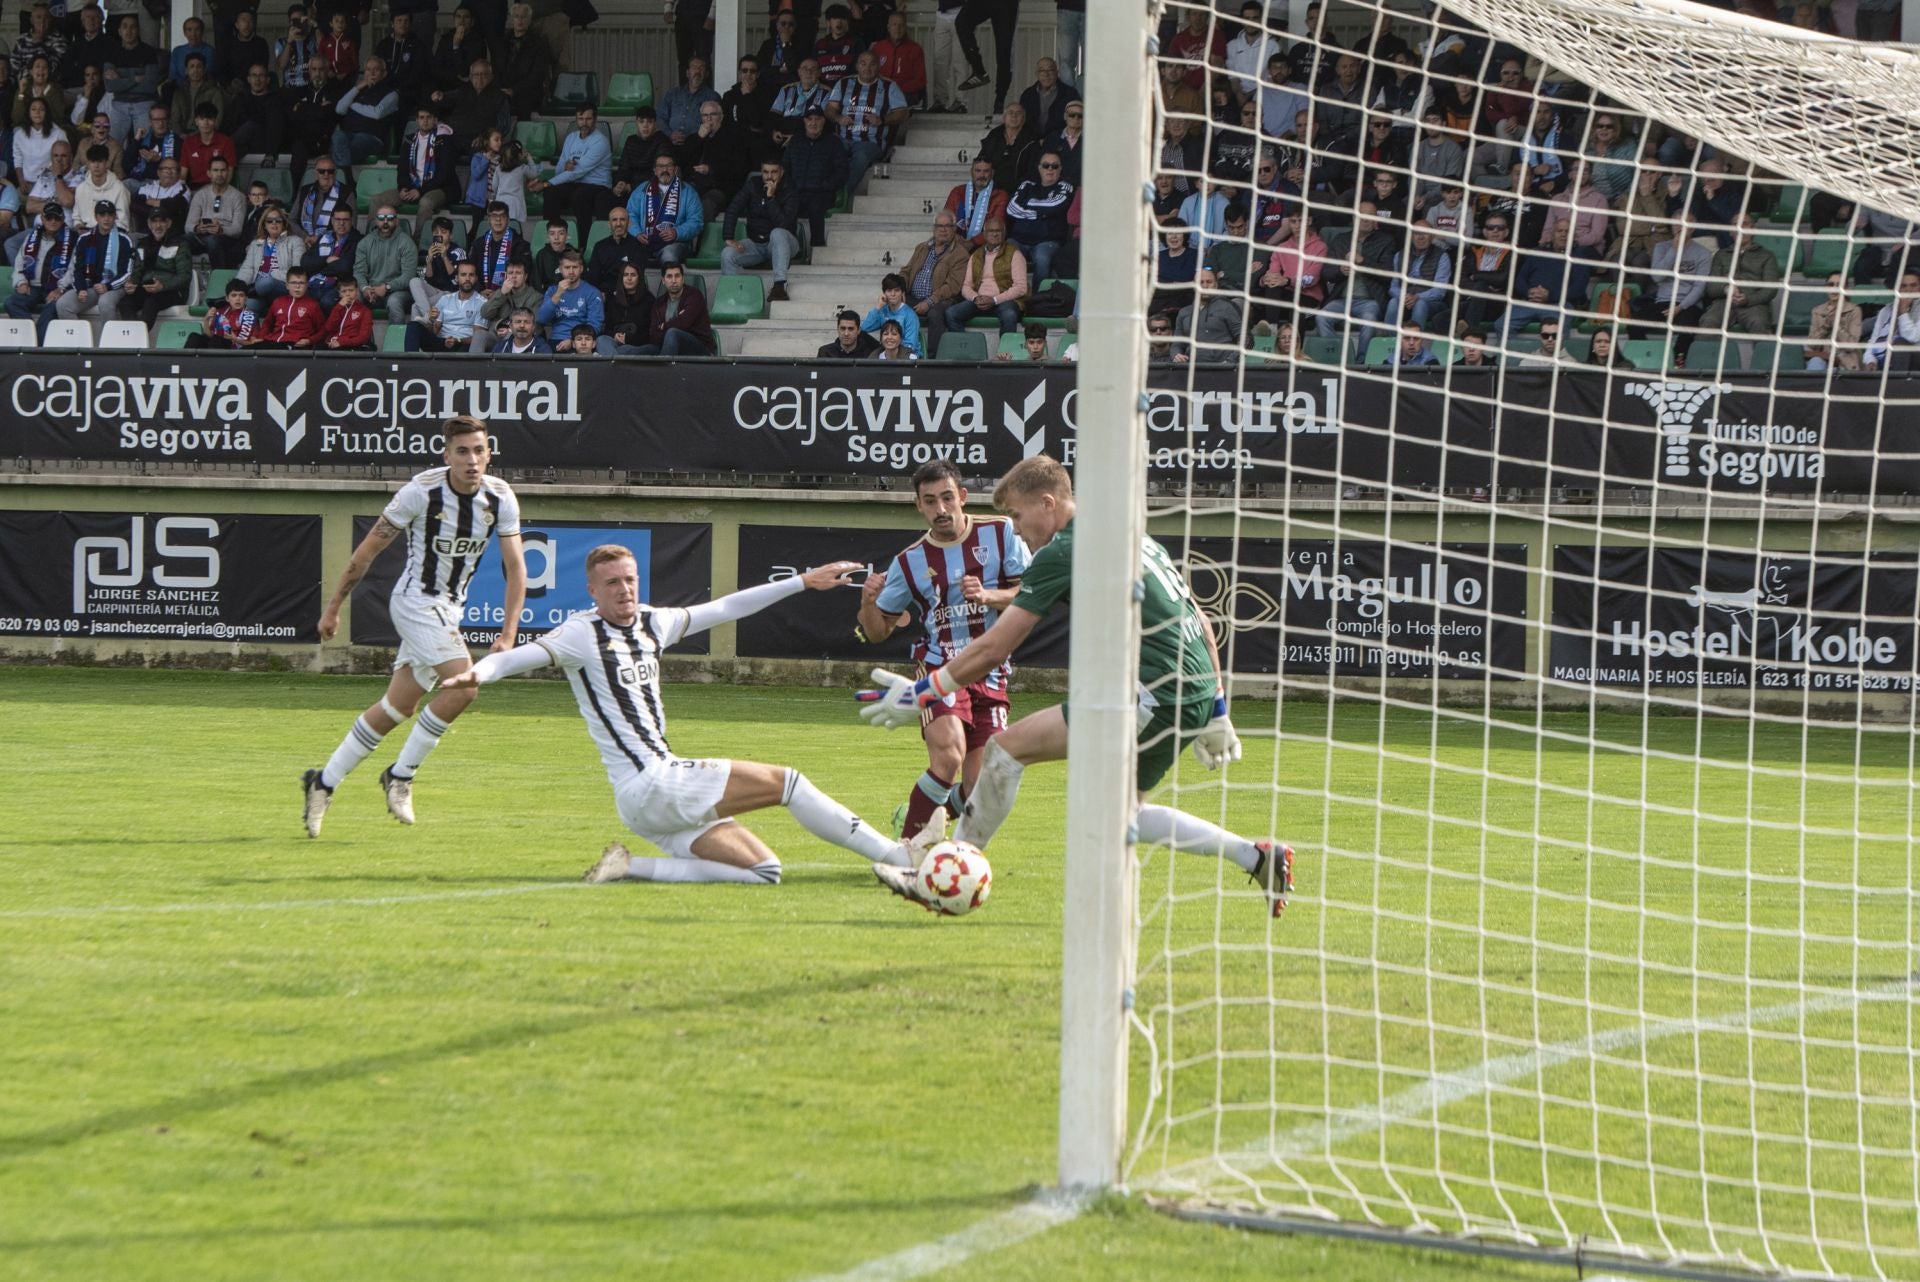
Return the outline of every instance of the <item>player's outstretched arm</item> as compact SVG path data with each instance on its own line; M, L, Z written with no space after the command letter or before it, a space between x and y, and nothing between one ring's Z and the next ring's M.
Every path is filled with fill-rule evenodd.
M383 514L353 552L331 598L324 608L318 627L321 640L331 640L337 632L339 612L354 588L364 577L377 557L401 533L401 527L395 525Z
M535 642L517 646L511 650L491 652L472 667L442 680L441 688L473 688L536 669L553 661L553 654L541 643Z
M873 669L873 678L884 686L860 713L873 725L889 729L918 720L921 709L985 677L1013 654L1032 632L1042 616L1019 606L1009 606L987 632L970 642L944 666L915 681L883 669Z
M1226 683L1217 643L1211 623L1204 611L1195 610L1211 658L1216 684L1216 692L1211 718L1192 742L1195 758L1207 769L1216 770L1229 762L1239 761L1242 756L1242 745L1229 717L1226 699Z
M863 567L852 561L839 561L815 568L800 575L743 589L714 601L690 607L687 635L749 616L804 590L826 590L840 586L851 586L850 573Z
M512 650L517 645L517 633L526 595L526 569L522 537L516 534L502 536L499 541L506 593L505 610L500 634L491 649L495 654Z

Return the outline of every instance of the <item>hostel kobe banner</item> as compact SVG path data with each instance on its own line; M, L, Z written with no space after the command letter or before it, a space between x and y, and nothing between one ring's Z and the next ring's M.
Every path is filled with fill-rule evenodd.
M1759 554L1697 549L1562 545L1555 548L1549 678L1582 684L1852 691L1911 691L1916 671L1915 619L1920 570L1913 553Z
M521 617L519 640L529 641L559 626L572 612L594 608L586 591L585 556L595 545L616 544L632 550L637 563L640 599L656 605L693 605L709 597L711 578L711 527L703 524L594 524L567 522L523 522L522 539L528 574L527 598ZM399 640L391 625L388 598L406 563L406 539L403 534L382 553L352 595L351 640L356 645L396 646ZM462 631L469 646L490 647L499 637L505 609L505 580L496 539L483 555L468 588ZM675 645L673 653L708 654L709 638L701 632ZM377 518L364 515L353 520L356 547Z
M321 604L321 522L318 517L267 515L176 515L37 511L0 513L0 634L17 636L122 637L191 640L316 643Z
M1077 453L1076 371L1070 366L818 363L755 360L671 362L613 359L198 354L189 364L173 353L81 354L34 351L0 354L0 456L30 459L260 466L431 466L440 456L439 423L456 412L487 420L501 467L763 475L903 475L932 458L952 459L968 476L995 476L1042 450L1072 467ZM1503 369L1495 375L1456 367L1371 374L1313 365L1247 367L1153 367L1145 399L1149 472L1159 482L1340 483L1541 488L1547 485L1706 488L1730 494L1920 494L1920 452L1893 428L1920 418L1920 379L1851 375L1722 375L1713 381L1617 371Z

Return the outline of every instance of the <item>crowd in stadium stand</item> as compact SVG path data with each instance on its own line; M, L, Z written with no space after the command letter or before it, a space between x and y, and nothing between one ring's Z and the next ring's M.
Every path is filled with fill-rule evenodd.
M1033 356L1027 328L1076 316L1083 145L1084 0L1058 4L1056 57L1040 57L1024 90L1010 59L1019 0L938 0L917 34L896 0L776 0L724 93L712 74L711 0L681 0L671 13L678 65L660 96L603 121L598 104L563 98L575 23L592 19L584 0L470 0L439 23L431 0L397 0L378 36L344 0L289 4L276 39L244 0L183 24L184 43L164 51L151 15L37 1L0 73L7 182L0 184L0 227L12 273L4 310L17 321L159 320L189 303L198 267L209 287L194 347L372 350L377 321L412 351L701 356L718 351L703 280L685 265L717 225L721 277L765 270L779 303L795 261L830 239L829 213L859 199L917 114L966 112L962 94L992 84L996 119L955 179L930 231L864 314L840 312L821 358L918 359L976 323L1009 337L1003 353ZM1766 340L1791 367L1883 368L1920 337L1920 264L1906 220L1778 181L1687 135L1630 113L1448 12L1307 6L1311 33L1367 27L1356 41L1286 33L1284 4L1172 5L1160 33L1153 359L1227 363L1251 349L1303 361L1398 364L1571 360L1700 365L1697 341ZM1879 40L1895 34L1890 0L1771 6L1739 0L1747 15ZM572 114L549 159L524 127L559 109ZM248 184L234 181L247 156L270 157Z

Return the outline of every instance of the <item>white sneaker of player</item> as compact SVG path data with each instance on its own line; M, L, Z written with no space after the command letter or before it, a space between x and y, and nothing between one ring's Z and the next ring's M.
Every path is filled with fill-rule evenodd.
M916 870L924 859L927 851L944 839L947 827L947 818L943 810L937 812L912 839L899 843L891 854L881 861L883 865L899 869Z
M590 884L599 884L623 880L629 876L632 854L622 843L615 842L608 845L597 863L583 874L583 881Z
M877 880L894 894L919 904L931 912L939 911L926 899L918 884L917 867L904 868L885 863L875 863L872 867Z
M303 774L303 815L306 832L310 838L317 838L320 834L323 821L333 796L332 790L326 788L322 782L322 771L310 768Z
M387 807L392 817L402 824L411 825L416 822L411 799L411 779L396 777L390 766L381 773L379 780L385 792Z

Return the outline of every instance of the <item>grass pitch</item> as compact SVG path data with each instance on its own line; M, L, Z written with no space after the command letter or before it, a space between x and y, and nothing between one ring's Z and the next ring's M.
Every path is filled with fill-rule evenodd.
M396 742L343 785L319 842L299 830L298 771L319 763L380 685L375 679L0 669L0 735L10 766L0 797L0 1278L247 1279L621 1277L782 1279L829 1276L961 1230L1016 1205L1053 1178L1064 769L1030 771L1016 816L995 846L994 902L968 921L934 921L879 891L862 860L810 839L777 810L750 820L788 863L781 888L578 886L576 877L620 831L604 776L563 684L513 681L489 688L422 771L412 830L386 818L375 776ZM1111 1203L1049 1233L957 1264L939 1276L972 1279L1521 1279L1567 1274L1403 1250L1244 1234L1173 1222L1130 1203ZM844 693L672 686L666 698L676 750L791 763L860 813L883 821L922 766L916 740L860 727ZM1305 833L1301 902L1283 924L1306 942L1358 946L1314 915L1324 887L1314 859L1355 861L1379 830L1358 841ZM1331 748L1311 763L1356 796L1378 758ZM1269 795L1235 792L1228 816L1253 828L1269 818ZM1191 859L1175 889L1199 896L1214 875ZM1251 741L1246 780L1260 779L1271 741ZM1171 1127L1173 1160L1195 1152L1183 1121ZM1461 906L1445 892L1433 907L1458 926ZM1343 716L1333 738L1371 732ZM1336 966L1328 991L1351 1000Z

